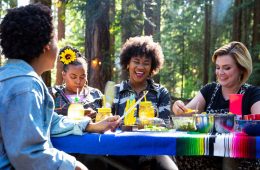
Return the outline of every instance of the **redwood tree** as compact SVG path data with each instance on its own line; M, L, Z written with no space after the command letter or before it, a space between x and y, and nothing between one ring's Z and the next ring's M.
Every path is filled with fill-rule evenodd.
M58 40L63 40L61 39L65 38L65 19L66 3L62 1L61 0L61 4L62 5L58 6ZM57 59L56 68L56 79L55 84L58 85L62 84L63 79L62 78L62 70L63 64L58 60Z
M87 1L86 13L86 17L87 21L86 26L86 56L88 60L89 69L88 70L88 84L93 87L100 89L103 92L105 84L111 77L111 61L109 52L110 48L109 20L109 10L110 2L106 0L98 0L100 1L92 0Z

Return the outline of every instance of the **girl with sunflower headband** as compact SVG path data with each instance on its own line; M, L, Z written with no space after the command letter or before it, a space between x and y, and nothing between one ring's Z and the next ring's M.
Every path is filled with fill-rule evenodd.
M79 102L83 104L86 110L85 115L95 119L97 107L98 108L102 107L102 97L103 95L100 90L94 88L87 85L87 72L88 68L87 63L85 59L77 49L70 46L66 46L60 50L59 54L59 58L63 65L62 75L64 83L63 85L56 86L50 89L50 91L54 99L55 103L55 110L58 114L67 115L68 108L71 103L74 102L75 98L78 93Z

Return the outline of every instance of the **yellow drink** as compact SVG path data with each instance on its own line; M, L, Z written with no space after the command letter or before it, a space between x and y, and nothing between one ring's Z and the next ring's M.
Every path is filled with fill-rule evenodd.
M83 118L84 118L84 108L82 104L78 103L74 103L70 104L70 105L68 109L68 116L70 119L79 120Z
M112 108L98 108L98 112L96 116L95 122L98 122L103 120L107 117L112 116L111 109Z

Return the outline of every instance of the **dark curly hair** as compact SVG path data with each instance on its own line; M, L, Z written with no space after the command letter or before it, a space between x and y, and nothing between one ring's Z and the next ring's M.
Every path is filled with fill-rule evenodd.
M66 49L70 49L76 53L76 60L71 62L68 64L63 64L63 71L66 72L67 72L70 65L75 65L73 66L82 65L87 71L88 67L87 62L86 60L79 51L79 50L73 47L69 46L67 46L63 47L62 49L60 49L59 53L59 57L63 51L64 52Z
M26 6L10 9L8 11L0 25L0 34L1 44L3 51L2 51L6 58L13 59L21 59L29 63L35 58L39 57L41 53L43 53L44 46L48 44L52 40L53 36L53 27L51 11L48 7L38 3L36 4L31 4Z
M157 43L154 42L152 37L150 36L135 36L137 37L132 37L127 40L123 46L120 55L120 63L123 69L128 71L127 66L129 63L132 57L139 56L144 56L148 58L151 58L151 74L154 75L162 68L164 61L164 57L161 46Z

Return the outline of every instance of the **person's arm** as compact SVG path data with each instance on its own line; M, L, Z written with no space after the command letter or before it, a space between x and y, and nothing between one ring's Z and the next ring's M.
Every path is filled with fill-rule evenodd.
M46 108L43 108L43 95L36 90L31 91L29 87L28 88L29 91L24 91L14 96L6 101L6 105L9 106L6 113L1 115L1 132L3 137L2 140L4 141L6 153L12 165L16 169L28 169L32 170L37 169L59 169L68 170L75 169L76 165L76 159L69 155L52 147L49 138L49 124L46 118L45 111Z
M250 110L251 110L251 114L260 114L260 87L254 87L252 92L250 93L251 95L249 97L250 102L252 102L253 103Z
M119 118L121 117L118 116L111 116L99 122L93 123L89 123L87 127L86 126L86 131L89 132L99 133L103 133L108 130L110 130L114 131L118 126L120 122Z
M251 113L254 114L260 114L260 101L259 101L255 103L254 103L251 108Z

